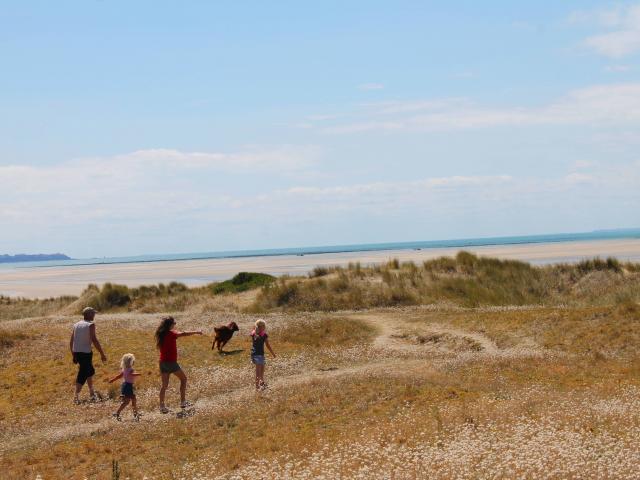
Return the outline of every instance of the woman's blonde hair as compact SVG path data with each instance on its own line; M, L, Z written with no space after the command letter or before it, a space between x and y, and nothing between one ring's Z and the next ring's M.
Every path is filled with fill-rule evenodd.
M255 325L254 329L255 333L258 333L261 327L264 329L266 329L266 324L265 320L261 319L259 319L255 322Z
M128 368L132 368L133 365L135 361L135 356L131 353L126 353L128 354L124 354L121 360L121 364L120 365L122 369Z

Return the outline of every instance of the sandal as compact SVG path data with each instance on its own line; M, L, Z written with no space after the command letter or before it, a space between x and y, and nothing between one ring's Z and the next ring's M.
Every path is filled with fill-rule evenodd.
M185 408L193 406L193 403L189 401L184 401L186 402L182 402L180 406L184 409Z
M113 412L112 417L114 417L114 419L118 421L122 421L122 420L119 414L118 413L114 413Z
M160 413L165 414L169 413L169 409L164 406L163 406L161 407L160 408Z

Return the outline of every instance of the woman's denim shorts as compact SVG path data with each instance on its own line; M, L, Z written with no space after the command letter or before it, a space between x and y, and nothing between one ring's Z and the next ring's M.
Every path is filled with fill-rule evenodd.
M254 363L256 365L265 365L265 356L263 355L252 355L251 357L252 363Z

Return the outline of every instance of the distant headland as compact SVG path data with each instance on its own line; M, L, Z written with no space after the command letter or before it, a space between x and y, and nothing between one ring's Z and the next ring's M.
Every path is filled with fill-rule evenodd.
M58 253L52 254L15 254L17 255L0 254L0 263L6 263L29 262L43 261L56 260L70 260L71 258L64 254Z

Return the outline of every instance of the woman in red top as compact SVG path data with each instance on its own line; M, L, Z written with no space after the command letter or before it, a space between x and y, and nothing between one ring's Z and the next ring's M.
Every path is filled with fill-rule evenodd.
M189 331L181 332L174 330L175 325L175 321L173 317L164 317L157 329L155 334L156 344L160 352L160 359L159 363L162 380L162 386L160 392L160 409L161 413L169 413L165 405L165 395L171 373L175 374L180 380L181 409L191 405L191 403L185 400L186 390L187 378L177 362L177 348L176 341L179 336L202 335L202 331Z

